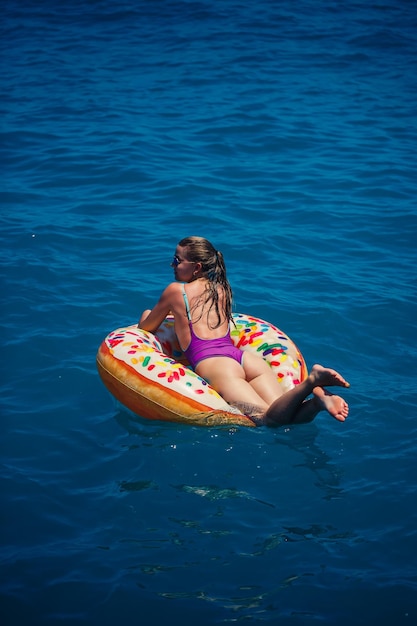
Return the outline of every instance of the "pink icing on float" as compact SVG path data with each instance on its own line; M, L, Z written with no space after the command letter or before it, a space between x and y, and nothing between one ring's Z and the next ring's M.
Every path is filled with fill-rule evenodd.
M175 335L173 318L168 316L155 335L134 326L123 327L113 331L104 339L97 353L97 367L103 383L118 401L139 416L149 419L188 423L207 426L224 424L254 427L254 422L226 403L221 396L190 368ZM299 350L287 335L273 325L258 318L242 314L233 314L236 327L231 326L231 336L235 345L242 350L255 352L268 362L282 385L283 391L287 391L304 380L307 374L305 362Z

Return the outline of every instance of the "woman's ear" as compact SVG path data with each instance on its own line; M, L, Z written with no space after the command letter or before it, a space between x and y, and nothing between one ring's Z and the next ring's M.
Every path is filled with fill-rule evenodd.
M195 265L194 272L193 270L193 275L196 275L200 273L202 269L202 264L201 262L197 262Z

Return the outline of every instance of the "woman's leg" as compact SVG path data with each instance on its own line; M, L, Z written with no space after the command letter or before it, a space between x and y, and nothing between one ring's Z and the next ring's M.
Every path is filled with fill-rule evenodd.
M319 365L314 365L307 379L284 394L279 386L277 396L276 387L279 383L274 379L270 386L274 389L273 400L269 405L252 384L255 379L255 387L261 390L268 378L261 372L257 384L256 377L248 383L245 370L235 361L226 357L214 357L201 362L196 368L196 372L208 381L211 386L223 397L225 401L236 406L249 415L254 416L263 423L269 426L276 426L308 422L313 420L320 411L326 410L337 420L344 421L348 414L348 406L344 399L325 390L323 386L334 386L349 387L349 383L336 371ZM311 393L313 398L306 400Z
M244 369L246 379L252 387L268 406L270 405L285 392L275 373L268 363L262 358L251 352L245 352L242 365Z
M253 405L259 408L258 413L262 413L268 409L269 403L264 400L246 378L245 369L236 361L228 357L212 357L199 363L196 368L196 373L203 378L223 397L225 401L232 404L236 403L248 405ZM276 399L277 393L273 398Z
M336 371L319 365L314 365L308 377L298 385L275 400L265 412L263 422L269 426L278 426L286 424L302 423L311 421L321 410L326 410L337 420L344 421L348 415L348 406L344 399L325 390L323 386L331 386L350 387L349 383ZM305 400L312 392L314 396L311 400Z

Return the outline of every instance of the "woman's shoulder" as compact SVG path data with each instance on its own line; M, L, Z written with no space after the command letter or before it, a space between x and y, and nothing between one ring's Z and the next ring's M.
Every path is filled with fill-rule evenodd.
M182 290L183 288L182 283L174 282L172 282L167 285L162 294L166 296L164 297L171 297L169 298L175 297L182 294Z
M174 292L181 292L183 287L183 283L175 282L171 282L166 286L165 291L168 290Z

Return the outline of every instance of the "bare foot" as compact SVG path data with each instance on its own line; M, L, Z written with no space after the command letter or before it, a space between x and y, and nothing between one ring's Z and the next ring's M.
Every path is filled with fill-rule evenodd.
M309 377L312 383L316 386L340 386L345 388L350 387L350 384L336 371L332 369L323 367L323 366L317 364L312 367Z
M332 394L321 387L317 387L312 391L322 410L327 410L328 413L338 421L344 421L348 417L349 409L348 405L342 397Z

